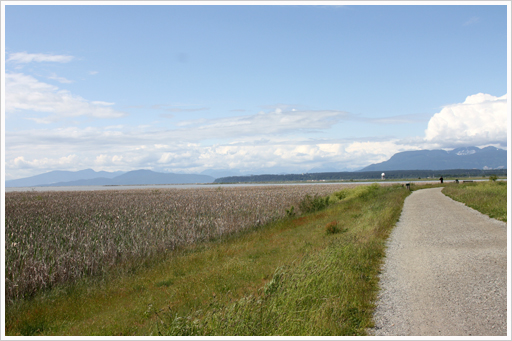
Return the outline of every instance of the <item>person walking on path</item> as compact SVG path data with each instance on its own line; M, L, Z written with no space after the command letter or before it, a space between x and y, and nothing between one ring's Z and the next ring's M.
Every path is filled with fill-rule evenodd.
M414 191L405 201L400 219L389 237L385 261L380 278L381 287L374 316L375 327L368 333L379 336L472 336L476 335L495 336L507 336L507 224L493 219L449 198L441 193L442 187Z

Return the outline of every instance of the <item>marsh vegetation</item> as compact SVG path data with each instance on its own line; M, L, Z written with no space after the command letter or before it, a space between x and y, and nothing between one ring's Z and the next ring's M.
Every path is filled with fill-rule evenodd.
M301 209L312 209L317 200L311 200L305 205L300 206L304 197L313 198L329 194L348 185L317 185L313 186L284 186L193 189L176 189L73 192L19 192L5 193L5 227L6 263L5 293L7 304L18 298L31 296L40 290L87 276L107 275L111 272L132 272L180 247L223 237L256 226L265 224L285 216L287 208L296 207L295 212L301 214Z

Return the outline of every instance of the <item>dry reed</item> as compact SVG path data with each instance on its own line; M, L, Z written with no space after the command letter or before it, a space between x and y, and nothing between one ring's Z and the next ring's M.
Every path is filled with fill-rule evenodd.
M5 194L5 290L6 300L9 304L18 298L30 296L42 289L49 288L56 284L72 281L82 277L103 274L120 265L135 264L188 244L209 240L269 222L286 216L286 209L292 206L298 207L305 195L327 195L348 186L347 185L312 185L185 189L145 189L113 191L41 192L13 192Z

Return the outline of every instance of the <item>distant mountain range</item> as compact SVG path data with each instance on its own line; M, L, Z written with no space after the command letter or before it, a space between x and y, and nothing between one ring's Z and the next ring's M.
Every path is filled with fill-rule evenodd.
M212 183L215 178L205 175L191 174L160 173L149 170L138 170L126 172L96 172L91 169L75 172L67 171L54 171L35 176L22 179L5 181L5 187L69 186L86 186L95 185L99 186L112 185L146 185L169 184L204 183Z
M417 170L450 170L473 169L487 170L507 168L507 151L492 147L487 147L482 149L475 147L465 147L449 151L439 150L425 150L401 152L394 155L387 161L370 165L356 172L339 172L330 166L312 169L308 172L297 171L293 174L277 171L281 169L271 169L266 173L262 169L246 172L232 169L206 170L199 174L188 174L162 173L149 170L137 170L126 172L107 172L103 171L97 172L91 169L76 171L54 171L26 178L6 181L5 187L65 186L78 186L133 185L183 184L196 183L230 182L246 181L284 181L274 179L284 179L297 181L345 178L352 179L360 178L363 174L354 174L371 172ZM400 172L396 176L403 176Z
M434 170L457 169L502 169L507 168L507 151L493 147L480 148L476 147L465 147L455 149L450 151L438 150L430 150L408 151L394 154L389 160L380 163L369 165L359 171L378 171L401 170Z
M5 187L25 187L47 185L62 182L81 180L86 180L98 178L104 178L111 179L127 172L121 172L123 171L111 172L101 171L97 172L91 169L87 169L79 171L53 171L25 178L13 180L9 180L5 182Z

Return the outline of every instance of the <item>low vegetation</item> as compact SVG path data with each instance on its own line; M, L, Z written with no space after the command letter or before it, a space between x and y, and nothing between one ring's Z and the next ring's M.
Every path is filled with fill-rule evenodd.
M5 293L7 305L18 298L30 297L40 290L88 276L109 275L113 272L133 272L140 267L146 267L151 262L164 258L166 253L187 245L219 238L254 226L263 225L287 215L285 207L300 207L294 214L318 209L317 199L347 186L345 185L298 185L294 186L248 187L200 189L181 189L63 192L13 192L5 194ZM314 200L304 200L313 196Z
M109 270L117 275L95 281L86 276L70 283L54 284L51 290L39 290L29 297L19 297L6 307L6 335L364 335L366 328L371 327L373 310L378 288L378 273L384 253L386 238L399 217L403 201L409 193L403 186L381 186L329 187L321 200L329 205L308 205L316 208L305 214L299 210L302 205L320 200L322 194L316 184L313 190L302 189L293 195L294 199L273 204L273 210L279 210L279 217L256 226L253 219L250 227L209 239L203 238L168 251L157 261L135 269L131 272L115 272L120 263ZM144 199L155 205L175 192L157 193L145 193ZM265 193L256 200L264 201L273 195L271 187L266 192L259 188L251 193L250 198L261 190ZM200 192L189 192L196 206L201 196ZM64 206L73 206L69 197L59 202ZM117 234L134 230L117 228ZM37 201L36 194L30 193L27 197ZM143 224L138 223L151 231L152 224ZM151 223L154 211L146 215ZM134 198L141 193L126 193ZM154 237L149 242L157 244L158 239ZM118 212L113 205L111 216ZM160 199L150 200L152 194ZM96 199L97 210L102 207ZM239 196L237 204L244 202ZM234 190L227 198L238 192ZM234 214L245 211L238 209Z
M329 201L338 203L326 209L322 206L321 212L291 221L286 229L305 230L312 236L308 240L315 240L313 246L292 262L281 264L266 283L257 290L236 300L221 303L213 300L185 314L177 314L171 307L157 317L161 324L159 332L164 335L350 335L366 335L366 329L373 325L372 319L375 301L378 290L378 274L385 248L385 240L399 217L403 201L408 193L402 186L385 186L372 185L359 187L329 196ZM304 219L310 220L304 224Z
M497 181L496 177L491 176L489 181L473 182L469 182L456 184L450 183L441 191L446 195L457 201L465 203L468 206L492 218L506 222L507 222L507 181Z

